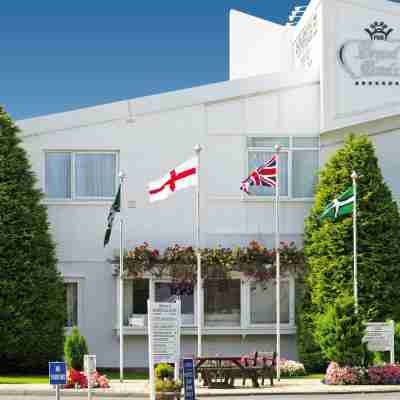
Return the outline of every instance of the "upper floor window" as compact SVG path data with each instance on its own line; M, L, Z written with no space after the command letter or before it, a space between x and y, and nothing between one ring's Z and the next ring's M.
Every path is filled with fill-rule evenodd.
M115 193L116 183L117 155L115 152L84 152L50 151L45 153L45 188L48 199L112 199Z
M260 166L266 160L270 159L274 153L274 146L279 143L282 147L279 159L279 171L280 195L289 198L312 198L314 194L314 190L317 180L317 176L319 165L319 137L249 137L247 141L248 153L248 169L250 171ZM252 186L251 191L254 194L260 196L273 196L276 189L268 187L258 187Z
M67 314L67 327L78 326L78 282L67 282L64 283L66 291Z

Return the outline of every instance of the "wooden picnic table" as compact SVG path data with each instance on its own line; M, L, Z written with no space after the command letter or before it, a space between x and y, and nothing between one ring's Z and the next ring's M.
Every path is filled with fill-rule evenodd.
M244 385L247 378L252 380L253 387L259 387L258 380L261 376L263 384L266 374L270 379L272 387L273 384L273 371L275 358L273 358L270 367L264 361L262 365L258 365L256 360L246 358L243 363L243 357L229 357L213 356L211 357L201 357L196 359L196 372L200 374L205 386L224 387L233 387L235 378L241 378Z

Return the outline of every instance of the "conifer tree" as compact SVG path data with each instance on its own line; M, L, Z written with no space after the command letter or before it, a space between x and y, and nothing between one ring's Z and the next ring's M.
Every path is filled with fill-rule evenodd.
M41 203L42 193L36 186L36 181L25 151L21 145L18 128L4 110L0 107L0 350L0 370L8 372L21 371L46 371L48 361L62 359L66 313L65 292L62 278L56 267L55 245L50 235L46 208Z
M373 145L365 135L350 135L346 139L343 147L336 152L321 171L314 204L305 225L305 254L307 259L308 273L305 290L306 301L299 317L300 330L309 341L300 343L299 353L307 354L309 347L315 355L318 344L313 338L314 322L318 316L326 311L327 306L332 305L337 297L345 293L353 293L353 225L352 216L347 216L335 221L321 221L320 217L325 207L332 201L352 185L351 174L354 169L359 176L357 188L358 192L357 205L358 250L358 297L360 314L364 320L375 321L384 321L389 318L400 321L400 304L397 297L400 292L400 218L397 205L393 199L389 188L383 179Z

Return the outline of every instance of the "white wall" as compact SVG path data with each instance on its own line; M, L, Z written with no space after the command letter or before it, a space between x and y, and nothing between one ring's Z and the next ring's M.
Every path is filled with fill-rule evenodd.
M292 64L290 42L290 30L288 27L246 14L236 10L231 10L229 18L229 66L230 80L235 79L258 75L287 71L292 68Z
M220 85L219 93L214 85L182 92L180 98L177 93L130 101L117 103L19 122L23 132L23 143L28 152L40 186L44 188L44 150L114 150L119 152L120 168L127 173L127 199L136 201L137 207L126 210L128 248L147 241L156 248L163 248L173 243L188 244L193 243L193 190L181 191L165 201L150 205L147 198L146 185L192 155L195 143L203 144L201 179L202 246L246 244L254 238L272 246L273 224L271 201L248 201L239 190L241 180L247 176L246 153L246 135L265 136L314 135L319 132L319 85L315 79L294 84L280 76L265 78L259 78L257 82L230 82ZM78 277L84 284L84 315L80 325L99 361L99 365L118 366L118 342L115 332L116 296L111 266L106 262L118 247L118 223L114 227L110 244L104 249L102 245L110 202L47 201L51 228L56 242L60 269L65 277ZM282 239L301 241L304 220L311 203L299 201L282 202L281 221ZM225 351L232 351L233 344L242 346L236 351L243 352L266 343L272 344L273 338L263 339L249 336L246 340L238 336L229 341L210 336L206 338L204 347L212 350L226 342ZM146 337L130 337L126 339L127 366L144 366ZM295 357L293 336L283 337L284 351L287 356ZM193 337L185 337L183 344L185 352L193 353ZM259 88L270 87L275 89L249 92L251 85ZM224 99L221 93L230 93ZM198 100L207 97L210 101Z

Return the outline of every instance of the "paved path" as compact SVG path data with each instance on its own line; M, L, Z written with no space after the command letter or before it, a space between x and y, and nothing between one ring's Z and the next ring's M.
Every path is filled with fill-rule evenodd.
M319 380L313 379L283 379L279 382L276 381L274 387L267 385L258 389L250 387L250 380L247 387L240 386L240 379L235 383L239 386L233 389L210 389L202 387L197 388L197 393L199 397L228 397L247 396L255 397L258 396L267 396L283 394L300 394L304 395L317 394L356 393L375 392L373 393L393 392L397 392L396 399L400 400L400 385L390 385L374 386L370 385L350 386L332 386L322 384ZM111 389L94 389L96 397L129 397L142 398L148 396L148 384L147 380L126 381L122 384L116 380L111 380ZM7 399L13 396L31 396L46 397L51 396L55 397L54 389L47 384L24 385L20 384L0 384L0 400L8 395ZM80 397L83 393L86 397L86 390L78 391L71 389L62 390L62 397Z
M292 395L275 395L268 396L267 400L339 400L399 400L399 393L368 393L366 394L324 394ZM6 400L43 400L43 396L9 396ZM245 400L259 400L263 397L247 395ZM80 396L78 397L73 397L74 400L87 400L87 396ZM224 400L239 400L237 396L231 397L224 397ZM148 400L148 396L135 398L135 400ZM219 400L221 397L210 397L206 400ZM50 399L48 396L44 399Z

